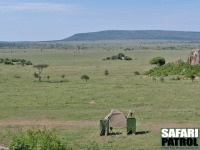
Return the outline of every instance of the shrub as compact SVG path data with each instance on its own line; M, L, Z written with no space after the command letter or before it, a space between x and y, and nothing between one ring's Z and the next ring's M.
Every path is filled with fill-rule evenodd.
M194 81L195 77L195 73L191 72L187 74L186 73L186 77L191 79L192 83Z
M18 75L14 75L14 78L20 78L20 76Z
M152 58L149 62L151 64L156 64L157 66L161 66L165 64L165 59L161 57L156 57Z
M106 60L110 60L112 58L108 57L107 56Z
M200 74L200 65L191 65L187 63L183 63L185 62L178 64L172 63L166 64L162 66L158 67L153 67L155 68L148 70L150 71L145 72L146 75L164 76L169 75L187 75L192 73L193 74L196 76L199 76Z
M134 75L139 75L141 74L137 71L134 71Z
M0 58L0 63L3 63L8 65L21 64L22 66L27 65L32 65L32 62L30 61L28 61L24 59L20 59L14 58L11 59L7 58L6 59Z
M105 70L104 73L105 76L109 75L109 71L107 70Z
M125 56L124 60L132 60L132 58L127 56Z
M172 77L171 80L180 80L180 77L176 76L178 77Z
M4 59L2 58L0 58L0 63L3 63L4 61Z
M82 74L81 79L86 80L86 83L88 79L89 81L89 76L87 75L83 75Z
M162 75L160 78L161 83L162 82L164 82L164 77Z
M15 136L13 138L9 146L9 149L12 150L51 150L64 150L73 149L67 146L66 144L59 140L55 134L51 131L47 131L46 129L42 130L38 129L29 129L28 131L24 132L20 132Z
M3 63L9 65L13 65L12 59L11 61L9 58L5 58L7 59L4 59Z
M111 57L112 60L117 60L118 58L118 56L114 56L116 55L112 56Z
M26 61L25 64L28 65L33 65L31 61Z
M18 59L15 58L10 60L13 62L20 62L22 60Z
M65 77L65 74L62 74L61 77L61 82L63 82Z

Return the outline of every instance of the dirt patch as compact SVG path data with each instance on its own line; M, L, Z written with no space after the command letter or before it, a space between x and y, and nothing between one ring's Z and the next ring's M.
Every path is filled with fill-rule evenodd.
M97 122L91 121L53 121L45 120L41 120L39 121L0 121L0 126L13 126L17 125L24 126L35 126L48 127L52 128L50 127L65 127L70 128L79 127L92 126L97 124Z
M87 102L90 104L96 104L96 101L92 100L92 101Z

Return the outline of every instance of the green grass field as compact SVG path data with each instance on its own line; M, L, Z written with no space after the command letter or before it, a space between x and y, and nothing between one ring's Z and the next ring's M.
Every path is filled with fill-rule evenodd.
M40 49L16 50L10 50L2 49L0 52L0 58L22 58L30 61L34 64L49 64L49 67L43 70L41 83L32 75L38 70L32 66L8 65L0 64L0 145L8 145L13 135L17 133L19 129L25 130L32 127L44 127L54 129L58 136L66 141L72 142L77 149L86 149L91 146L96 146L103 150L134 149L134 150L159 149L161 144L160 128L170 127L173 128L178 127L182 128L187 127L200 127L200 112L199 97L200 81L197 80L193 83L189 80L172 81L168 76L162 84L157 78L157 82L152 82L151 77L142 75L135 76L134 71L144 72L155 66L149 65L149 60L157 55L165 58L167 62L175 61L179 57L186 60L190 50L137 50L125 52L126 55L132 57L132 61L109 60L103 61L102 59L121 51L89 50L80 50L80 54L73 50L44 50L41 53ZM125 128L122 135L105 137L99 137L99 120L106 116L110 110L116 107L126 115L131 108L137 121L137 131L151 131L147 134L142 134L127 136ZM86 73L90 78L87 82L79 78ZM60 82L62 74L66 74L64 80L69 82ZM109 75L105 77L104 72L107 68ZM49 79L45 78L50 75Z

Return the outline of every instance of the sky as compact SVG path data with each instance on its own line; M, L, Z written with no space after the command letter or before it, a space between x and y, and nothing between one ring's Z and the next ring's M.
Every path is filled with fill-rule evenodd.
M58 40L66 38L78 33L95 32L105 30L162 30L185 31L200 31L200 0L0 0L0 41L39 41Z

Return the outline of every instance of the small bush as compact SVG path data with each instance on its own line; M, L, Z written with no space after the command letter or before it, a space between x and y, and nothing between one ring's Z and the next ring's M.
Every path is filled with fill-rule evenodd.
M5 58L7 59L4 59L3 63L7 65L13 65L12 59L11 61L9 58Z
M117 60L118 58L118 56L114 56L116 55L112 56L111 57L112 60Z
M109 71L107 70L105 70L104 73L105 76L109 75Z
M7 65L21 64L22 66L27 65L32 65L32 62L30 61L28 61L24 59L20 59L14 58L10 59L8 58L2 59L4 58L0 58L0 63L3 63Z
M47 131L46 129L42 130L36 129L29 129L28 131L24 132L20 132L15 136L13 138L9 146L9 150L66 150L73 149L69 147L68 148L66 143L64 143L58 139L56 135L51 131Z
M139 75L141 74L137 71L134 71L134 75Z
M81 79L86 80L86 83L88 79L89 81L89 76L87 75L83 75L82 74Z
M183 63L185 62L178 64L172 63L166 64L159 67L153 67L155 68L148 70L150 71L145 72L145 75L159 76L174 75L186 75L184 76L192 74L196 76L199 76L200 74L200 65L191 65L187 63Z
M25 64L28 65L33 65L31 61L26 61Z
M124 60L132 60L132 58L127 56L125 56Z
M164 77L162 75L160 78L161 83L162 82L164 82Z
M165 64L165 59L161 57L154 57L156 58L152 58L149 62L151 64L156 64L157 66L161 66Z
M107 56L106 60L110 60L112 58L108 57Z
M195 73L191 72L187 74L186 73L186 77L191 79L192 83L194 81L195 77Z
M14 75L14 78L20 78L20 76L18 75Z
M2 58L0 58L0 63L3 63L4 61L4 59Z

